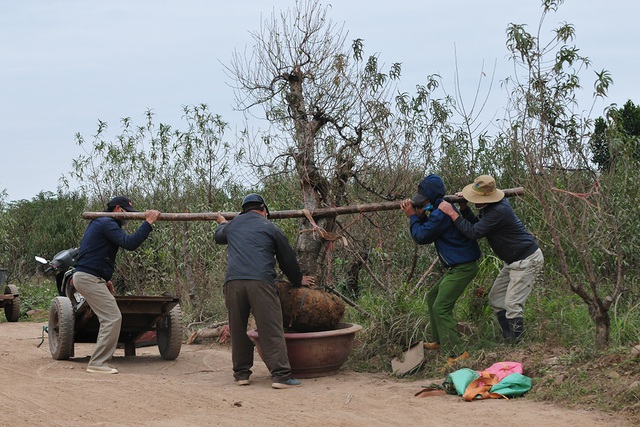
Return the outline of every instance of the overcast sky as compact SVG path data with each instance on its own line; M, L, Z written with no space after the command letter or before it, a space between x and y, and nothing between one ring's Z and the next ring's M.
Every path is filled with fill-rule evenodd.
M242 124L241 114L232 110L233 92L219 62L228 64L233 50L252 46L249 32L259 28L261 15L294 6L295 0L243 0L227 1L201 0L25 0L0 2L0 97L0 191L7 189L8 200L31 199L41 191L56 191L59 178L71 171L71 160L83 153L73 137L78 132L90 142L99 120L108 122L111 136L120 132L120 118L130 117L135 125L142 124L147 108L155 111L157 120L182 130L181 106L205 103L233 126ZM482 67L489 75L497 60L496 79L488 108L500 109L502 96L498 82L511 74L505 43L508 23L527 24L530 31L534 31L541 15L540 0L467 0L449 1L411 0L333 0L328 15L335 23L344 24L350 39L364 38L366 54L379 53L382 63L402 62L402 90L411 91L418 84L424 84L426 75L440 73L448 90L452 93L456 58L463 98L472 99ZM597 117L609 103L640 102L640 85L637 81L640 59L637 32L640 2L636 0L566 0L559 10L547 18L548 25L567 21L575 26L580 53L592 60L592 68L582 75L588 94L592 92L593 71L609 69L615 83L606 102L596 105Z

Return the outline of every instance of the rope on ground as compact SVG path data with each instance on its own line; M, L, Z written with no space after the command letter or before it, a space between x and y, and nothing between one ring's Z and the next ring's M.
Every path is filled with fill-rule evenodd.
M41 340L39 344L38 343L37 348L41 348L39 347L43 344L45 337L44 335L46 331L47 334L48 332L48 326L43 326L42 329Z

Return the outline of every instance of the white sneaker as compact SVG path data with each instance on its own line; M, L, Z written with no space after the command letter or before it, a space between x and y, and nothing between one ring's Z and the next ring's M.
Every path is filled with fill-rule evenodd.
M105 365L103 366L88 366L86 370L87 372L91 373L112 374L117 374L118 370L115 368Z

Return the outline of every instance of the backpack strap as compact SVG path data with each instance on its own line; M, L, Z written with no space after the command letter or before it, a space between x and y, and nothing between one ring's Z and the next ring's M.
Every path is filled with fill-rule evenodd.
M462 396L464 400L471 401L480 398L480 399L491 398L498 398L502 396L495 393L490 393L489 391L493 385L497 384L499 380L496 374L490 373L482 370L479 377L471 382L467 387L463 395ZM495 397L491 395L495 395Z
M413 396L421 398L424 397L428 397L447 394L445 390L441 388L433 387L422 387L424 388Z
M446 390L441 386L436 384L432 384L429 386L422 386L422 390L421 390L414 394L415 397L427 397L447 394Z
M489 398L498 399L502 399L509 400L509 398L505 395L498 393L494 392L490 392L488 395Z

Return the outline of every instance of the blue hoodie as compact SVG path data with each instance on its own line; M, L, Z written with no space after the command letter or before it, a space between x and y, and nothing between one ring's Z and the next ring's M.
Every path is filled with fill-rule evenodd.
M431 205L430 214L421 218L417 215L410 215L410 229L413 240L419 244L434 243L436 251L443 265L449 267L478 260L481 253L477 242L466 237L456 227L450 217L436 208L442 202L446 192L443 180L439 175L432 174L425 177L418 186L418 192L428 198Z

